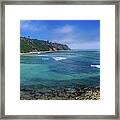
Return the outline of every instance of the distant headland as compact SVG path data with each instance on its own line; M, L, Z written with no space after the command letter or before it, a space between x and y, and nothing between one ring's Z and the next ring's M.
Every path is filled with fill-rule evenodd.
M44 41L46 40L31 39L30 37L20 37L20 52L23 53L37 52L44 51L51 51L66 50L70 50L70 48L66 45L58 43L51 42L48 40Z

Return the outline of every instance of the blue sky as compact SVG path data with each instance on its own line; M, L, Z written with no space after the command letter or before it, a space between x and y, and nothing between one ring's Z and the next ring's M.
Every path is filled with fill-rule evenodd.
M100 21L98 20L21 20L20 23L20 36L26 37L30 36L30 38L44 40L48 40L52 42L55 42L63 44L67 44L71 49L99 49L100 47Z

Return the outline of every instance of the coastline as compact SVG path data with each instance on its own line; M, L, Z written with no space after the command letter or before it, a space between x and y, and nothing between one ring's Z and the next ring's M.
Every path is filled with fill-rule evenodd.
M41 51L37 52L32 52L24 53L20 53L20 55L29 55L36 54L49 53L54 52L52 51Z
M20 55L29 55L38 54L51 53L63 51L72 51L70 50L58 50L54 51L43 51L31 52L24 53L20 53Z
M99 51L99 49L95 50L97 49L90 49L92 50L88 49L72 49L70 50L62 50L48 51L44 51L30 52L24 53L20 53L20 55L29 55L38 54L51 53L57 52L68 51L95 51L93 50L98 51Z

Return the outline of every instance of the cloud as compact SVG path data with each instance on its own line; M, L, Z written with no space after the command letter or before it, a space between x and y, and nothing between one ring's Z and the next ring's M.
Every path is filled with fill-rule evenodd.
M64 44L68 44L74 41L78 35L77 36L78 32L77 34L77 28L74 28L76 27L68 24L65 25L58 28L54 28L51 33L51 40L54 42L56 42Z
M75 29L74 26L70 25L65 25L59 28L54 29L54 32L57 33L64 33L62 34L66 33L70 33L74 32Z
M64 44L67 44L70 48L75 49L85 49L90 48L92 49L99 48L99 41L98 30L96 31L97 30L93 30L86 32L88 31L84 31L79 28L76 28L78 27L71 25L67 24L63 26L58 28L54 28L53 32L52 30L52 35L51 40L52 42L56 42Z
M20 29L23 30L27 31L38 32L46 28L46 27L42 25L34 24L33 22L25 20L24 22L24 20L20 22Z

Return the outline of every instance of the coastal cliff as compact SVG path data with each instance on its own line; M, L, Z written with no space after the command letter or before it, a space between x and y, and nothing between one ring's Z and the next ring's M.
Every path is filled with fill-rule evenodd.
M44 51L50 51L65 50L70 50L70 48L66 45L65 45L58 43L54 43L47 40L46 41L44 40L32 39L25 37L20 37L20 52L23 53L31 52Z

